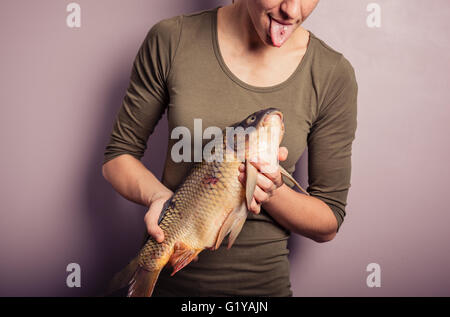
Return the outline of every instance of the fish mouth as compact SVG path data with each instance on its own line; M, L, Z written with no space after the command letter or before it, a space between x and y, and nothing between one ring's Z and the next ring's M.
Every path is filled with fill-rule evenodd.
M285 129L284 126L284 120L282 112L275 108L271 108L264 110L259 122L256 126L256 130L247 137L246 142L246 147L245 158L247 159L265 162L270 166L274 166L274 164L278 164L278 150L283 138Z
M233 129L230 134L227 132L224 137L225 147L232 151L230 158L235 159L236 157L240 160L244 161L250 159L259 157L264 161L273 163L274 159L274 153L278 153L278 149L283 139L285 133L284 118L283 114L278 108L267 108L252 114L242 121L231 126ZM224 159L229 160L228 157Z
M284 125L284 118L282 112L276 109L275 109L271 111L267 113L266 113L261 123L262 128L263 127L275 127L280 124L280 127L283 134L285 130Z
M284 118L282 112L278 110L273 110L265 114L265 116L263 120L263 124L267 124L267 122L271 122L270 121L273 117L274 116L278 116L282 124Z

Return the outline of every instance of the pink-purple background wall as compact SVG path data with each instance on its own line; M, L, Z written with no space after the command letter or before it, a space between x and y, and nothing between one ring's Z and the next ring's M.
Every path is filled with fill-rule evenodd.
M53 0L8 0L0 3L0 114L1 165L0 191L0 295L67 296L99 294L109 277L134 255L142 239L144 209L120 197L101 176L101 162L113 121L128 83L132 62L139 46L149 28L160 19L226 4L232 1L166 0L77 0L81 7L81 29L69 29L66 24L66 7L71 1ZM389 1L334 0L321 2L305 26L349 59L355 68L359 85L358 131L354 145L352 182L345 222L336 238L329 243L319 244L295 235L290 240L291 280L295 296L450 296L450 210L448 200L450 194L449 85L450 63L450 3L446 0L422 1L399 0ZM163 120L152 137L144 162L160 177L166 149L167 125ZM67 288L66 283L66 265L72 262L81 264L81 288ZM368 28L366 6L373 1L381 6L381 28ZM366 266L373 262L381 265L381 288L368 288ZM297 178L307 181L305 160L299 163Z

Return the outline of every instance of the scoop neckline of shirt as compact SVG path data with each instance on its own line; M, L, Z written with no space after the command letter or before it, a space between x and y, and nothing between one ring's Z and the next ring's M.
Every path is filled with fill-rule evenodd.
M309 39L306 51L301 60L298 64L296 68L293 72L287 79L280 83L275 85L269 86L257 86L251 85L245 82L239 78L229 69L224 60L222 55L218 41L217 19L218 9L222 7L218 5L212 12L212 17L211 21L212 25L212 31L213 47L216 58L224 73L233 81L240 86L246 89L258 92L271 92L279 89L289 84L300 71L305 63L305 60L309 57L310 53L314 35L311 31L307 30L309 33Z

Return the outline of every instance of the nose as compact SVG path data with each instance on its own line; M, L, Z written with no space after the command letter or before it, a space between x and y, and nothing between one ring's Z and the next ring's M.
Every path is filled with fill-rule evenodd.
M301 0L286 0L281 3L280 9L283 14L284 14L286 19L289 19L296 20L300 19L301 7Z

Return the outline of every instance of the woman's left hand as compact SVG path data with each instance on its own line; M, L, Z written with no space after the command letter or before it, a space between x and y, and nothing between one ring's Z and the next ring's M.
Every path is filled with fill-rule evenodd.
M264 162L250 162L255 166L258 171L257 181L251 204L249 210L250 211L256 214L259 214L261 208L261 204L269 200L275 190L283 185L283 182L279 166L275 171L270 173L266 173L262 172L264 166ZM240 164L239 169L240 173L238 177L241 183L245 186L246 173L245 172L245 164ZM285 161L288 155L288 151L286 147L279 147L279 161Z

